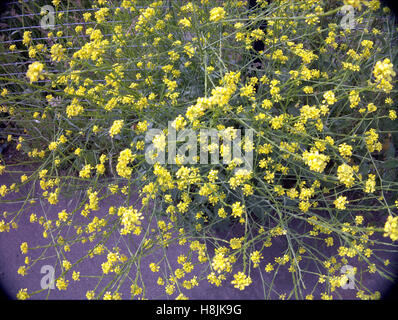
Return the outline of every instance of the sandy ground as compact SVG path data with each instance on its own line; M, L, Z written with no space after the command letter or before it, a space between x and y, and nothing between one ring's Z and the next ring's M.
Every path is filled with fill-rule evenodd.
M42 229L40 225L29 223L29 217L31 213L35 213L39 216L45 215L53 220L63 208L68 212L76 208L78 198L62 197L57 205L51 206L45 201L24 206L21 200L32 188L31 184L21 189L19 193L8 194L5 199L10 202L0 205L0 214L4 211L12 212L21 210L18 222L19 227L15 230L11 229L9 233L0 233L0 283L5 291L13 299L20 288L27 288L29 293L41 289L41 282L46 273L41 273L43 266L55 266L55 277L60 273L59 258L63 253L66 259L73 263L83 256L90 247L90 243L73 245L70 252L65 252L51 248L44 253L43 258L35 263L24 277L17 274L18 267L24 265L25 255L21 255L20 244L25 241L32 247L48 244L48 240L42 237ZM281 293L289 293L292 288L292 275L287 270L287 266L281 267L277 277L273 279L273 273L264 273L264 266L275 256L279 255L279 249L285 245L285 240L281 237L274 240L274 245L263 252L264 259L260 268L252 270L251 275L253 283L243 291L238 290L230 284L231 278L226 281L223 287L218 288L205 281L191 290L181 290L191 299L277 299ZM71 270L78 270L81 274L81 280L77 282L73 281L70 274L66 276L70 283L67 291L59 291L57 288L43 291L32 298L34 299L85 299L85 293L97 286L103 288L107 281L111 280L112 276L105 278L100 284L95 276L101 276L101 263L105 262L107 258L103 255L87 259ZM145 297L149 299L174 299L177 295L168 296L164 294L164 289L155 283L159 275L150 271L148 267L149 263L159 261L163 254L158 250L149 257L143 258L139 264L133 265L126 280L119 290L125 299L130 298L130 286L136 275L137 266L141 268L141 276L145 284ZM367 272L362 278L364 284L371 290L378 290L383 294L387 292L391 283L377 274L371 275ZM122 251L128 253L128 249L133 250L138 246L138 238L129 242L115 233L109 238L108 247L118 245ZM309 273L303 276L308 289L303 291L304 296L311 293L319 300L321 292L325 292L325 286L319 284L313 289L318 279ZM166 249L168 261L173 268L177 267L176 261L178 256L187 252L187 248L176 245L171 245ZM115 196L100 204L100 210L95 214L100 216L106 215L110 206L117 206L121 204L121 199ZM334 293L334 299L355 299L356 290L344 289L339 288ZM27 168L23 168L19 174L3 174L0 178L0 185L4 184L9 185L18 179ZM199 277L204 270L198 268L185 278L190 279L195 275ZM388 257L392 262L397 260L397 256L390 253L381 253L384 258ZM234 235L238 236L239 230L228 230L228 236ZM274 283L272 291L263 283ZM38 256L38 251L30 257L34 258ZM309 265L307 270L314 271L313 267ZM353 261L352 265L357 267L358 263ZM113 292L115 288L110 287L108 290ZM131 205L137 199L131 199ZM147 218L143 224L148 224ZM67 232L73 233L73 228Z

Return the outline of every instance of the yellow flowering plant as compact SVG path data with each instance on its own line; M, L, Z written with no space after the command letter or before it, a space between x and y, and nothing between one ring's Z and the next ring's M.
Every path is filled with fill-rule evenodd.
M28 164L35 168L15 184L0 186L0 205L7 202L7 197L25 187L31 190L23 200L27 204L36 201L56 207L64 196L79 199L75 209L59 211L52 217L37 212L27 216L23 210L5 213L0 222L0 232L7 233L17 221L30 221L42 229L47 246L23 243L20 250L31 258L18 273L27 274L40 257L40 250L53 246L59 254L55 288L63 291L82 279L92 277L79 269L85 260L100 257L98 283L81 295L87 299L154 298L145 286L153 279L167 298L189 298L193 288L203 285L246 291L259 280L264 288L264 298L326 299L339 298L348 277L341 271L344 266L355 265L356 274L377 274L390 279L394 276L380 257L379 252L396 251L398 200L396 96L397 28L378 1L310 1L258 0L255 8L248 9L246 1L177 1L95 0L90 7L91 11L59 15L69 8L62 2L53 0L59 27L73 16L80 23L64 30L65 36L57 29L44 35L22 32L19 47L34 61L26 66L22 76L10 74L1 78L3 91L0 98L2 133L17 154L14 164L1 155L0 175L15 174L14 165ZM354 29L342 28L340 10L344 4L352 6L356 11ZM369 290L365 282L355 281L355 294L360 299L378 298L380 294ZM85 255L74 262L67 256L79 245L84 245ZM46 290L21 289L17 298L26 299ZM291 282L282 286L290 290L283 294L277 287L290 273ZM178 252L177 261L169 262L168 247ZM127 282L131 296L122 296L121 288ZM184 147L186 131L196 140ZM236 157L236 146L251 159ZM143 269L156 275L146 280ZM227 143L240 137L239 143L232 146ZM254 43L263 43L261 50L255 50ZM201 152L210 156L202 161ZM214 134L205 138L204 131Z

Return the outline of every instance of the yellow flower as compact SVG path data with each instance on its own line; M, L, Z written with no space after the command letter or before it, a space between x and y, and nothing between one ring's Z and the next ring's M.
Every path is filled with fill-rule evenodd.
M58 145L58 143L56 142L51 142L48 147L50 151L52 151L56 149Z
M65 59L65 55L66 49L60 44L54 44L51 48L50 53L51 51L51 59L54 61L59 62L64 59Z
M362 224L364 219L363 216L359 215L355 217L355 222L357 225L361 225Z
M126 178L126 179L130 178L131 174L132 174L132 170L128 165L132 162L133 162L136 156L134 155L130 149L126 149L122 151L121 151L118 158L118 162L116 168L117 173L122 177Z
M84 110L83 106L79 104L79 103L78 99L74 98L73 98L70 104L66 107L66 111L68 118L70 118L76 116L77 116L83 112Z
M28 250L28 246L27 242L23 242L20 247L22 254L27 254Z
M358 91L355 90L351 90L349 94L350 108L353 108L357 106L361 100L360 96L359 95Z
M124 122L123 120L115 120L112 125L112 126L109 131L109 135L113 138L115 135L119 134L123 126Z
M160 266L154 263L150 263L149 268L150 268L152 272L158 272L160 268Z
M24 289L20 289L17 294L17 299L20 300L25 300L29 298L29 293L28 295L27 290L26 288Z
M354 175L354 171L352 167L344 163L345 164L340 165L337 170L337 176L340 182L345 184L346 187L352 187L354 183L355 179L353 175Z
M94 299L95 295L94 291L87 291L86 293L86 297L89 301L90 300Z
M89 163L87 166L86 164L80 172L79 171L79 176L82 178L90 178L92 166Z
M311 205L312 204L308 201L300 201L299 205L299 209L303 212L307 212L309 209Z
M245 206L240 204L242 203L240 202L235 202L232 206L232 212L231 214L234 218L241 217L245 210Z
M250 256L250 260L252 261L254 265L253 266L254 268L258 267L260 262L263 257L261 253L258 251L253 251Z
M309 152L307 151L306 150L303 154L303 159L306 164L310 167L310 169L316 172L322 173L324 170L330 158L324 154L320 154L318 150L317 150Z
M352 154L352 146L349 145L345 143L343 143L338 146L338 147L340 155L346 158L351 156Z
M397 118L397 114L395 110L389 110L389 118L392 120L396 120Z
M347 198L346 196L339 196L334 202L335 207L338 209L342 210L346 209L346 206L344 206L348 203Z
M238 272L238 273L234 275L234 280L231 281L231 284L234 284L234 287L240 290L243 290L252 283L250 276L246 276L243 272Z
M334 242L334 241L332 237L329 237L325 239L325 244L326 242L327 247L333 246Z
M182 293L180 293L176 298L176 300L189 300L189 298Z
M188 124L182 115L180 115L172 122L171 126L177 130L175 131L178 131L185 128L184 127Z
M373 263L369 265L368 268L369 273L375 273L377 270L376 265Z
M227 213L224 208L220 208L218 211L218 216L222 218L226 218L227 217Z
M217 22L225 18L226 13L224 9L225 8L219 7L214 7L210 12L210 21L215 22Z
M398 240L398 216L394 217L390 215L389 215L385 224L384 229L384 237L386 237L388 236L394 241Z
M375 192L376 181L375 180L376 176L373 174L369 174L368 176L368 180L367 180L365 185L364 192L368 193L372 193Z
M376 88L381 89L386 92L390 92L391 91L393 87L391 83L392 82L392 78L395 77L396 73L395 73L393 64L391 63L390 59L387 58L382 61L377 61L377 62L373 70L373 74L375 78Z
M23 35L23 39L22 43L26 46L30 45L28 44L32 41L31 34L32 36L32 32L30 31L25 31Z
M190 20L185 17L179 21L179 24L184 27L190 27L191 25L191 24Z
M30 223L33 223L37 221L37 217L36 214L32 213L30 216L30 220L29 218Z
M213 269L219 273L223 272L221 271L225 271L229 272L231 269L231 265L230 261L228 257L226 257L224 252L219 252L213 257L212 264Z
M165 291L167 295L171 295L173 294L175 290L175 286L173 284L169 284L165 287Z
M237 249L241 248L242 244L243 238L234 238L230 239L230 245L232 249Z
M165 283L163 279L164 278L158 277L157 284L160 285L164 285Z
M367 106L367 109L369 113L373 112L377 110L377 108L373 103L369 103Z
M41 63L39 62L35 62L31 64L30 64L27 71L26 76L29 78L30 82L30 83L40 80L44 79L44 77L42 74L44 67L45 66Z
M267 273L273 271L274 270L274 266L270 263L268 263L265 268L265 270Z
M138 122L135 128L135 131L138 133L136 134L145 133L143 132L147 131L148 126L148 122L145 120L146 121Z
M334 93L332 91L329 91L325 92L323 96L327 103L327 104L332 105L336 102L337 102L337 98L336 100Z
M102 8L95 12L95 17L98 23L101 23L105 21L106 17L109 13L110 9L108 8Z
M65 270L69 270L71 267L72 266L70 262L66 260L64 260L63 259L62 264L65 269Z
M142 292L142 288L137 285L133 283L130 287L130 291L133 296L136 296L141 294Z
M156 149L162 152L165 150L166 142L166 136L162 133L157 135L156 135L152 141Z
M72 278L74 281L80 281L80 272L73 271Z
M125 207L119 207L118 214L121 218L121 223L123 227L120 231L121 234L124 235L131 233L135 233L133 234L138 235L141 233L141 221L144 217L141 215L143 214L131 206L127 208Z
M324 300L333 300L333 296L331 295L326 294L328 293L321 293L321 299Z
M27 274L26 266L23 266L19 267L18 271L17 271L19 275L24 276Z
M366 132L365 133L365 141L368 148L370 152L374 152L375 150L380 151L382 150L382 145L378 140L379 136L375 129L372 128Z
M68 286L69 281L64 279L62 276L61 278L60 278L56 281L56 285L59 291L60 290L66 290Z

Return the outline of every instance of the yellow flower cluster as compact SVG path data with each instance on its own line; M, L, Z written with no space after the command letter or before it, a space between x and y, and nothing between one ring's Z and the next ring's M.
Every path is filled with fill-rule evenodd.
M53 61L60 62L60 61L65 59L65 54L66 50L61 44L57 43L52 46L50 51L51 53L51 57Z
M378 47L385 23L363 23L368 18L377 22L379 1L343 0L364 14L356 19L363 36L338 27L333 16L339 10L333 1L272 1L258 0L256 8L247 16L246 1L220 1L216 7L208 0L187 2L180 6L164 6L164 1L145 1L137 7L135 0L123 0L113 9L106 0L97 0L82 17L85 22L69 30L50 32L42 43L32 42L32 31L25 31L22 41L31 60L37 61L28 66L26 86L47 78L42 91L51 92L40 107L26 105L26 114L12 88L2 88L0 110L9 121L31 120L20 138L12 129L8 142L43 164L37 174L22 175L13 186L0 185L0 195L4 197L38 177L43 198L56 205L64 185L72 184L71 177L62 175L66 167L78 168L79 178L92 180L79 209L87 223L76 225L75 212L61 208L54 222L31 213L29 221L43 225L43 237L55 236L54 229L72 226L76 229L76 239L57 237L56 241L66 253L76 241L95 245L89 256L106 254L106 261L101 265L104 276L114 272L121 276L131 265L118 249L95 243L116 231L123 236L140 235L140 257L166 247L180 245L190 252L177 257L178 268L164 268L167 256L148 264L151 271L159 274L157 281L165 294L177 299L188 298L181 289L191 290L203 280L220 287L229 276L235 288L243 290L252 283L251 269L260 267L267 272L290 272L300 293L298 272L305 267L300 263L306 250L320 266L319 283L327 282L332 292L347 280L347 275L337 275L342 266L348 263L348 258L373 257L371 235L383 229L367 226L364 216L354 214L368 200L375 205L373 211L390 211L379 196L386 187L377 167L383 162L381 150L392 150L393 140L383 144L388 132L382 126L397 118L393 99L395 70L391 62ZM169 146L168 124L177 131L218 129L217 138L202 149L214 156L232 157L233 161L207 165L191 165L179 154L168 163L147 164L147 156L155 161ZM110 207L105 217L89 216L90 212L100 210L100 200L117 194L128 199L136 186L140 209L129 205ZM253 163L248 169L235 153L236 149L223 142L233 142L245 129L252 129L255 139L241 138L237 146L247 153L254 151ZM57 282L58 290L67 290L71 272L73 281L80 281L80 272L71 269L76 265L62 257L60 266L65 272ZM274 238L285 237L291 242L288 252L283 249L262 265L267 248L278 243ZM398 241L398 223L393 208L384 226L384 235ZM305 238L318 241L335 255L320 260L305 242ZM214 226L218 224L241 230L242 234L226 239L214 235ZM139 275L130 285L131 296L145 299L145 284ZM86 298L121 299L120 292L104 290L100 295L93 291L87 291ZM196 265L207 263L208 272L202 277L186 278ZM291 236L296 218L310 225L298 236ZM0 223L0 233L18 225L5 214ZM152 140L153 152L147 155L146 149L149 128L159 130ZM29 270L30 256L25 266L19 267L18 274L25 275ZM47 71L44 61L50 61L60 72ZM22 243L20 250L25 254L35 246ZM62 21L62 1L52 0L60 9L57 18ZM265 43L264 51L253 51L253 44ZM380 265L370 263L367 272L376 273ZM29 297L26 288L17 293L21 300ZM208 255L207 240L216 248L213 255ZM148 212L148 232L142 232L147 223L142 212ZM319 295L323 299L333 299L329 291ZM356 197L350 192L354 191L366 193L366 197ZM112 183L107 179L114 170L117 175ZM265 18L267 29L257 27ZM198 132L199 146L205 138ZM117 20L116 25L108 23L110 18ZM5 165L0 165L0 175L5 171ZM290 294L281 293L279 298L284 299ZM133 23L125 21L126 17L133 17ZM153 202L158 210L150 212ZM242 58L250 55L250 64ZM357 297L368 298L362 291ZM348 208L354 212L338 213ZM370 24L381 28L368 29ZM331 208L331 215L323 215Z
M120 133L122 128L124 124L124 120L115 120L112 125L109 131L109 134L112 138L116 135Z
M381 89L386 92L390 92L391 91L393 87L391 83L392 81L392 77L395 77L396 73L393 68L393 64L391 63L390 59L387 58L382 61L377 61L376 65L375 65L373 70L373 74L375 78L376 88Z
M330 159L329 157L323 154L319 153L320 152L318 150L310 151L310 152L306 151L304 152L302 157L303 157L304 162L310 167L310 169L316 172L321 173L323 172L327 164L327 163Z
M132 173L132 168L128 167L129 164L135 160L136 156L136 155L132 153L131 149L126 149L122 151L121 151L118 158L118 162L116 166L117 173L122 177L128 179L131 177Z
M354 169L350 166L347 164L344 163L338 167L337 172L337 176L340 182L344 184L347 187L352 187L354 183L355 180L354 175Z
M138 236L141 232L141 220L144 218L140 212L132 207L125 208L127 207L119 207L118 211L118 215L121 216L121 223L123 227L120 232L123 236L124 235L132 233Z
M368 179L365 184L364 192L369 193L373 193L375 192L376 180L375 182L376 177L375 174L369 174L368 177Z
M27 292L27 288L23 289L20 289L17 294L17 299L20 300L24 300L29 299L30 295Z
M243 272L238 272L238 273L234 275L234 280L231 281L231 284L234 284L234 287L240 289L238 290L243 290L252 283L250 276L246 276Z
M357 10L361 10L362 6L362 3L360 3L365 1L362 0L343 0L343 1L345 5L349 5L353 7L359 9Z
M242 202L235 202L232 206L232 211L231 215L235 218L241 218L245 211L245 206L240 203Z
M77 98L73 98L71 102L66 108L66 113L68 118L73 118L71 117L77 116L83 112L84 110L83 106L80 104Z
M89 163L87 166L86 164L80 172L79 171L79 176L86 179L90 178L91 174L92 167Z
M44 75L42 74L44 67L44 65L40 62L35 62L31 64L30 64L27 71L26 76L29 78L30 82L31 83L39 80L43 80L44 79Z
M212 260L212 266L215 271L219 273L226 271L226 272L230 272L232 269L232 267L231 262L229 257L225 256L225 252L219 250L219 251L214 257Z
M387 236L391 238L391 240L396 241L398 240L398 217L394 217L390 215L389 215L385 224L384 229L384 237L388 237Z
M335 207L340 210L345 210L346 208L346 204L348 203L347 198L346 196L339 196L334 202Z
M327 104L332 105L336 102L337 102L337 99L336 99L334 94L333 91L327 91L323 96L327 103Z
M352 156L352 146L349 145L345 143L341 144L338 147L340 155L347 159Z
M224 9L225 8L220 7L216 7L210 10L210 21L217 22L225 18L226 13Z
M370 152L379 151L379 153L382 149L382 145L378 140L379 136L375 129L371 129L365 132L365 141L368 148Z

